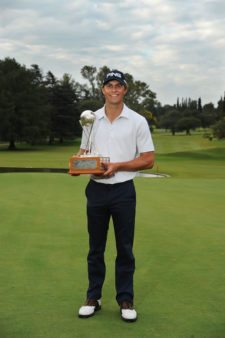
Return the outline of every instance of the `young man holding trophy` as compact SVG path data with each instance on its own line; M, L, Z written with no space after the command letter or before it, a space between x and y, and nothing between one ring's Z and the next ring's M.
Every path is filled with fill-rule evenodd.
M117 255L115 263L115 276L116 298L120 308L121 319L133 323L137 318L137 314L133 304L134 297L133 278L135 267L135 259L133 253L134 230L135 224L136 194L133 180L137 171L153 167L154 161L154 148L149 127L145 118L127 107L123 101L128 89L127 83L123 73L117 70L113 70L106 75L103 82L102 90L105 100L104 107L93 113L93 119L91 125L83 127L82 139L79 153L80 165L84 165L83 156L86 161L89 155L92 160L96 157L102 158L101 165L101 172L96 174L94 170L86 189L87 205L87 218L89 238L88 269L88 278L89 282L86 302L79 310L78 315L81 319L93 316L97 310L101 310L102 289L105 277L105 268L104 255L110 218L112 217L116 242Z

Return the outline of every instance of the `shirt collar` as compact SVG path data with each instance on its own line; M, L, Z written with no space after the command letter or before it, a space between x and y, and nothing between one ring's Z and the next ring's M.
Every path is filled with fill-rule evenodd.
M129 109L124 103L123 109L121 113L120 117L124 117L129 118L130 114L129 116Z
M123 109L119 117L120 118L122 117L129 118L129 110L128 108L124 103L123 108ZM97 118L100 119L105 117L105 106L103 106L99 111Z

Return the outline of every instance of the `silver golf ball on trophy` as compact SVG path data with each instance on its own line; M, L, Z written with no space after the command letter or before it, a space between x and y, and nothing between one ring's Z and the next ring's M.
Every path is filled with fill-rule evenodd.
M69 163L69 174L73 176L83 174L102 174L105 170L102 164L110 161L109 157L104 157L99 154L98 153L95 146L93 134L93 127L96 117L94 113L90 110L85 110L80 117L80 124L83 130L84 135L86 140L85 152L81 155L74 155L70 158Z

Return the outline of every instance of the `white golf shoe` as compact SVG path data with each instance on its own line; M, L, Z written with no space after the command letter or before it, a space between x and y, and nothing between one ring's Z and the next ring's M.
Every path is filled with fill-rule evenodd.
M127 301L123 301L120 305L120 309L121 317L124 321L131 322L135 322L137 319L137 313L135 309L134 309L132 304L131 303Z
M79 310L78 315L81 318L88 318L94 315L96 311L97 311L101 309L101 299L97 300L89 299L88 298L85 304L86 305L81 306Z

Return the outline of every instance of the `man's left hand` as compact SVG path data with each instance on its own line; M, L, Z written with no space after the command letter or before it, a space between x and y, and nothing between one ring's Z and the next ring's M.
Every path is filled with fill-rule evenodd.
M111 177L114 176L117 171L117 164L115 163L111 163L103 162L102 165L104 167L105 171L103 174L103 176L107 177Z

